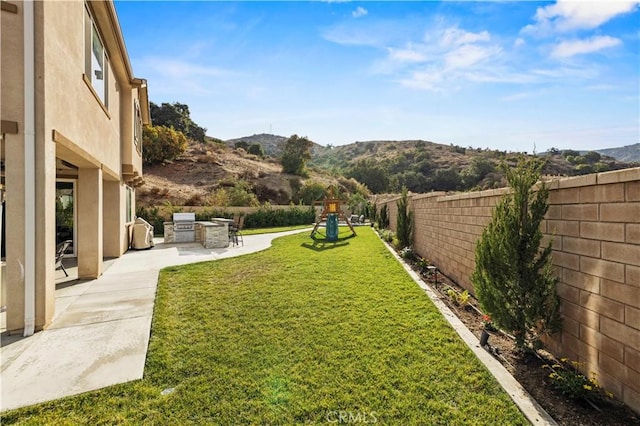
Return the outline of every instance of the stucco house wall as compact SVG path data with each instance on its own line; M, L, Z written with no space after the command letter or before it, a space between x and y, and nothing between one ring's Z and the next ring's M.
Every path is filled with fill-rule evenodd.
M128 226L135 216L135 188L143 183L142 172L141 141L134 140L134 134L139 135L142 123L150 121L146 81L133 76L113 2L109 1L76 2L2 1L2 68L1 72L2 138L5 173L7 231L5 237L7 251L6 266L6 329L11 332L22 332L29 323L28 303L32 296L35 307L35 330L47 327L54 315L56 223L56 180L63 178L75 182L76 222L76 249L79 278L95 278L101 274L103 257L119 256L128 249ZM91 60L92 38L100 39L106 57L104 71L97 79L107 82L106 98L96 89L87 70ZM33 75L31 80L25 60L33 59ZM28 107L30 95L24 93L31 86L33 110ZM32 129L27 118L31 110L34 117ZM94 24L98 38L92 34Z

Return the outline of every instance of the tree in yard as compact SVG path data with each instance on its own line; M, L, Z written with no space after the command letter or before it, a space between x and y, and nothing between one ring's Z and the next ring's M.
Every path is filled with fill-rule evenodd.
M397 209L398 207L396 226L396 235L399 242L400 248L410 247L413 241L412 237L413 231L413 212L409 211L408 206L408 188L402 187L401 197L397 202Z
M542 234L540 225L549 207L548 200L549 189L542 182L536 191L534 187L539 178L544 162L538 159L521 157L515 169L502 164L505 176L512 191L503 197L493 211L492 218L476 245L475 256L476 267L471 277L480 306L498 327L515 336L517 347L522 350L540 345L540 335L554 333L560 327L559 301L556 291L557 280L552 271L551 242L541 249Z
M306 163L311 157L311 148L313 144L307 137L299 137L294 134L286 141L281 160L281 164L283 167L283 172L286 173L302 176L307 176Z
M388 208L386 204L384 204L381 208L379 214L376 215L378 220L378 225L379 229L384 229L388 228L389 225Z

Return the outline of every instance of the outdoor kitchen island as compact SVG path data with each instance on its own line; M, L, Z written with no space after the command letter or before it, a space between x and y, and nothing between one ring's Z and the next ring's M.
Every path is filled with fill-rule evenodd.
M229 223L233 221L222 218L214 218L209 221L195 221L195 213L173 213L173 222L164 222L164 243L178 243L199 242L206 248L225 248L229 246Z

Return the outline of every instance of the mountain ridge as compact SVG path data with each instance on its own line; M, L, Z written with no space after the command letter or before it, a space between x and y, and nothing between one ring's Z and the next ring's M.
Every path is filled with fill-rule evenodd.
M284 174L278 159L287 138L282 136L262 133L224 141L210 137L205 138L205 142L190 141L187 152L172 161L152 166L145 166L144 175L146 183L138 192L141 206L149 206L167 203L175 205L211 205L216 202L215 194L222 189L230 190L239 182L245 182L260 203L288 204L297 200L297 192L306 185L337 185L350 193L357 185L356 181L364 184L374 193L395 192L404 185L412 192L449 191L465 191L499 187L506 185L498 165L504 161L514 165L519 153L475 148L466 148L451 144L447 145L421 140L385 141L358 141L351 144L336 146L313 144L312 157L308 164L309 178ZM543 173L550 175L573 175L631 167L633 165L594 153L585 153L569 150L544 153L547 165ZM235 146L238 142L261 145L266 155L264 159Z

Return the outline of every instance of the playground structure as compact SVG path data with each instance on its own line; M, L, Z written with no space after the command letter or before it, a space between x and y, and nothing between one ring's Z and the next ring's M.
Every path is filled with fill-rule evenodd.
M323 209L312 231L310 236L315 239L315 235L323 220L326 224L326 240L330 242L335 242L338 240L339 228L339 220L342 219L348 226L352 233L351 237L355 237L356 233L349 219L342 211L341 207L346 201L334 197L332 187L329 191L329 195L323 200Z

